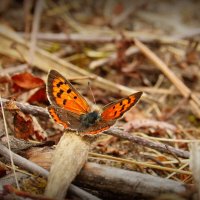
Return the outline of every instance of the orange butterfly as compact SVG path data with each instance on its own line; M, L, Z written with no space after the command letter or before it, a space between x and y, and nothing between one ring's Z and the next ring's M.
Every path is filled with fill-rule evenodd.
M48 77L47 84L47 95L52 105L48 107L49 113L54 120L58 123L64 126L64 128L75 129L80 133L87 134L96 134L105 130L109 129L116 121L119 118L127 111L138 102L143 92L138 92L131 95L127 97L113 102L105 106L102 113L100 113L97 111L91 111L91 108L87 102L77 90L72 86L70 82L65 79L61 74L54 70L50 70Z

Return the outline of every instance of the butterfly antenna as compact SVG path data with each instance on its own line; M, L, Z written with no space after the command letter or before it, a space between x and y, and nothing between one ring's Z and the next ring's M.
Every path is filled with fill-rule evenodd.
M90 90L91 94L93 98L94 103L96 106L96 101L91 87L90 82L88 82L88 86Z

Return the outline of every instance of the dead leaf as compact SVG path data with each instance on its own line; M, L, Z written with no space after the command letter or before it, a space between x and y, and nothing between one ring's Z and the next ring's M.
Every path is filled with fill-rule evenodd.
M14 134L16 138L18 138L26 140L31 139L35 139L39 141L43 141L47 139L47 135L46 134L39 124L35 117L30 116L32 115L25 114L22 112L21 111L17 111L14 116L13 122L14 124Z
M47 105L48 103L48 101L46 93L46 87L43 87L41 88L34 93L28 100L27 102L31 104L36 104L41 103Z
M17 86L24 89L32 89L44 86L45 84L43 80L41 78L34 76L31 74L27 72L23 72L25 73L17 74L12 76L12 80L15 85L16 86Z

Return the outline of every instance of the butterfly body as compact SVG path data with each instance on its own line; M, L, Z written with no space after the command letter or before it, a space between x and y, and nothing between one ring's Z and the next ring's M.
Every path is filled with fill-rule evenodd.
M141 96L143 92L138 92L127 97L111 103L107 105L103 108L101 113L95 110L93 111L87 102L71 84L70 82L66 80L63 76L56 71L52 69L49 73L47 83L47 95L51 104L48 108L49 113L52 118L58 123L64 126L64 128L72 129L76 130L80 133L87 134L96 134L105 130L106 130L115 123L118 118L119 118L137 102Z
M80 116L81 126L85 127L86 128L91 127L89 126L94 126L98 121L100 117L98 112L96 111L92 111L94 112L90 112L86 114Z

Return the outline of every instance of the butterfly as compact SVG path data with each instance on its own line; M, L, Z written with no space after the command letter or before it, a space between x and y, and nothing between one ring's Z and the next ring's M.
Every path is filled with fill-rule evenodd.
M51 104L48 108L48 111L50 115L57 123L62 125L66 129L72 129L76 130L80 133L86 134L90 134L94 135L99 133L110 128L116 121L118 119L127 111L138 102L143 92L139 92L132 94L129 96L113 102L103 107L101 114L98 110L92 110L88 103L78 91L73 87L71 83L67 80L58 72L54 70L50 70L47 80L47 95L49 100Z

